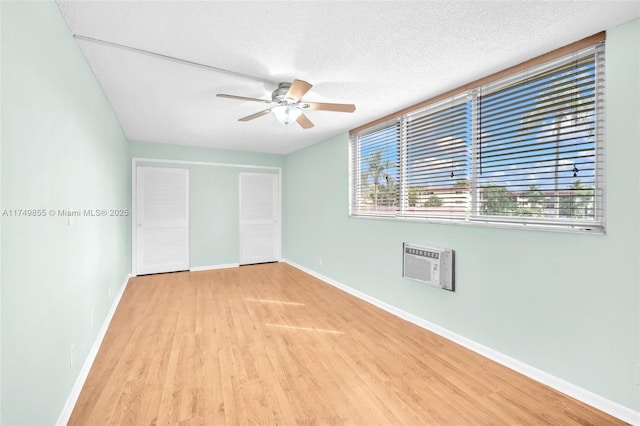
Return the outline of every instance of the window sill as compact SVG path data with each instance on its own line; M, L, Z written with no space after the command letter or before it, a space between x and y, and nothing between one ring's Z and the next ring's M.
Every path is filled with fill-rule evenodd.
M389 215L359 214L349 213L349 218L371 220L388 220L404 222L425 223L435 224L471 226L521 230L544 231L594 235L606 235L606 230L604 226L596 224L577 224L577 225L541 223L525 223L507 220L484 219L479 218L467 219L431 218L409 216Z

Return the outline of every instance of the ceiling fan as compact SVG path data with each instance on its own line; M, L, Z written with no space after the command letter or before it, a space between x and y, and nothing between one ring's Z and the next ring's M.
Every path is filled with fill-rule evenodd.
M217 94L218 97L257 102L269 104L272 106L264 110L239 119L238 121L249 121L268 114L272 111L278 121L286 125L296 122L304 129L308 129L315 126L304 113L305 110L319 110L351 113L355 111L355 105L351 104L308 102L302 100L302 98L313 86L307 82L302 80L294 80L290 83L287 82L279 83L278 88L273 91L271 100L267 100L248 97L225 94Z

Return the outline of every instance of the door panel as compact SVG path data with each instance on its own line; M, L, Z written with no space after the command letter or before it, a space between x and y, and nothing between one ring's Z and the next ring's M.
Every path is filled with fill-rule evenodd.
M280 257L280 207L279 176L275 174L240 173L240 245L239 264L245 264L260 263L278 261Z
M189 169L144 167L137 167L136 228L136 271L138 275L145 274L189 270Z

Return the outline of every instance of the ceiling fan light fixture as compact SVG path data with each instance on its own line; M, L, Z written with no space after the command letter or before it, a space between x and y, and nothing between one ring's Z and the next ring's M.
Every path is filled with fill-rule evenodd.
M295 106L289 105L280 105L272 108L272 112L273 112L277 120L281 123L287 125L295 122L302 113L301 109Z

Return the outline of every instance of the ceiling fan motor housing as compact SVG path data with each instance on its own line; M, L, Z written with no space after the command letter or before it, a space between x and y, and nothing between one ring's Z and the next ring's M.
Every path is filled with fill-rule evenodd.
M272 92L272 99L274 102L283 103L283 102L290 103L295 103L296 101L294 99L288 98L286 96L291 86L292 83L284 82L279 84L278 88Z

